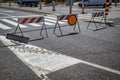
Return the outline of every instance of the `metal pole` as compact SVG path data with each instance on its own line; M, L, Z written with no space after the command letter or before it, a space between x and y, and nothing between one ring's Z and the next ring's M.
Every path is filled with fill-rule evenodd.
M72 6L73 0L70 0L69 3L70 8L69 6L70 10L69 8L69 14L72 14Z
M55 11L55 1L52 1L53 10L51 11Z
M22 0L20 0L20 7L22 7Z
M2 2L2 1L3 0L0 0L0 6Z
M41 0L40 1L40 5L39 9L42 9L41 2Z
M115 7L117 7L117 0L115 0Z
M11 6L11 0L9 0L9 6Z

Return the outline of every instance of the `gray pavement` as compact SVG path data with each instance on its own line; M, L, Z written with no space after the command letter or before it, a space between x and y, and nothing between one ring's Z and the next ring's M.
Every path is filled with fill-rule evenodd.
M14 54L12 53L14 52L12 52L8 49L6 45L4 45L0 40L0 80L42 80L28 67Z
M94 63L94 67L89 64L84 62L83 63L81 62L79 63L65 68L52 72L46 75L52 80L119 80L120 78L119 72L120 70L120 60L119 62L120 54L120 31L119 33L120 27L120 18L118 12L119 14L119 7L112 7L110 11L110 14L108 18L113 21L113 25L112 26L108 26L104 29L97 31L93 31L95 28L94 24L91 24L89 29L85 29L89 22L81 21L79 17L79 19L81 28L81 33L80 33L76 35L72 35L60 37L57 37L52 33L53 29L54 26L47 26L48 30L49 37L44 39L45 40L38 40L29 42L29 44L31 44L37 46L53 51L61 53L61 54L76 58L76 59L90 62L91 64ZM34 35L33 37L33 34L39 33L39 30L35 31L37 32L32 31L26 32L24 32L25 35L30 37L30 38L34 39L39 37L39 35ZM62 27L63 32L67 34L67 33L71 32L68 30L71 30L71 27ZM64 10L62 7L60 11L55 11L58 12L54 14L62 14L62 12L65 12L65 15L68 11L68 7L66 7L66 11L61 11ZM102 66L102 68L105 67L109 68L112 70L110 73L110 70L104 69L99 68L99 66L95 67L95 64ZM45 12L50 12L50 10L52 14L51 8L48 7L42 8L44 8L43 11L45 10ZM87 9L88 12L86 13L91 13L92 11L96 11L99 9L94 8L92 9ZM38 9L36 8L32 8L32 10L38 11ZM61 8L60 7L59 5L57 10ZM100 7L99 11L104 9L102 9ZM27 30L29 29L24 29L24 31ZM117 71L113 72L112 71L116 70ZM29 8L24 8L27 9L31 9ZM58 34L59 34L58 30L57 33ZM78 11L75 12L79 13ZM104 26L104 24L101 25ZM117 72L118 70L118 74Z

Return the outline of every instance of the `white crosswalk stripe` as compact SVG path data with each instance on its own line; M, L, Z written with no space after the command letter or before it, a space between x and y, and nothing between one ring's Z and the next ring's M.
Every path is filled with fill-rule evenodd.
M4 30L11 29L13 29L5 25L0 23L0 28Z
M82 14L78 15L78 18L81 19L89 19L87 20L91 19L92 14Z
M18 19L16 18L12 18L12 20L18 21Z
M8 23L14 26L17 26L18 24L19 23L6 19L2 19L0 20ZM20 25L21 28L26 28L28 26Z
M8 23L9 24L15 26L13 27L17 27L18 23L18 19L16 18L13 18L9 19L0 19L0 21L5 22L3 25L3 23L0 22L0 28L4 30L8 29L12 29L9 25L7 26L5 23ZM57 22L57 18L56 17L46 16L45 17L45 25L48 26L55 26L56 22ZM29 26L34 27L38 27L42 26L42 23L31 23L26 25L22 25L20 24L21 29L22 28L28 28ZM59 22L59 24L67 24L66 21L61 21L63 22Z

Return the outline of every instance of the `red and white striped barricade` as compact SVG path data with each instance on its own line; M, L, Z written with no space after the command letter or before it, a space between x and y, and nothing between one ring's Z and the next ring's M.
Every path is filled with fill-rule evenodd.
M98 30L98 27L95 21L96 16L97 17L101 17L101 19L99 25L100 27L100 23L101 25L103 18L104 20L104 14L105 16L104 12L96 12L92 13L92 16L90 22L89 22L87 27L88 29L90 24L92 21L95 25L96 29L95 31L100 30L99 28Z
M80 26L78 21L77 14L69 14L67 15L57 15L57 21L55 25L53 33L55 34L56 28L58 27L61 34L60 36L63 36L63 33L61 27L60 22L65 20L66 22L67 20L68 25L61 25L64 26L73 26L73 31L75 31L77 32L77 33L80 32L82 32L80 30ZM78 31L79 32L76 31L76 30L76 23L78 27Z
M18 18L18 24L14 32L15 33L9 34L7 35L10 35L6 38L12 38L10 39L15 40L21 42L27 43L29 39L28 37L24 37L22 29L20 28L20 24L25 25L25 24L34 23L41 23L42 25L40 32L40 34L42 37L43 39L42 32L43 28L45 27L46 36L48 37L46 26L44 20L44 16L39 16L35 17L26 17ZM22 36L15 35L17 30L19 29L22 35ZM10 36L15 36L13 38ZM20 37L19 38L19 39L16 38ZM26 38L26 39L25 40L25 38Z

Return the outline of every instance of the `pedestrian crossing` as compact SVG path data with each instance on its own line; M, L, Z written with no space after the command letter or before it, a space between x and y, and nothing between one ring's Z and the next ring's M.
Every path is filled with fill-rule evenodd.
M15 27L14 28L17 27L18 23L18 19L16 18L8 18L4 19L0 19L0 29L5 30L7 30L14 29L12 28ZM48 26L55 26L55 25L57 21L57 20L56 16L51 16L53 17L49 16L45 16L45 25ZM20 24L20 28L29 28L29 26L35 27L39 27L42 26L42 22L40 23L32 23L25 25ZM58 22L63 25L63 24L67 24L67 22L65 21L61 21L63 22ZM14 27L11 27L12 26L8 26L11 25Z
M6 19L0 19L0 29L5 30L10 30L14 28L10 26L9 25L15 26L13 27L16 28L18 24L18 19L16 18L8 18ZM57 17L55 16L44 16L45 20L45 24L46 26L50 26L54 27L57 21ZM90 21L91 19L92 14L79 14L78 17L79 21ZM42 26L42 22L40 23L30 23L26 25L21 25L20 23L20 28L25 28L34 27L38 27ZM59 24L62 25L67 25L68 24L67 21L66 21L62 20L64 21L59 21ZM97 18L99 17L95 18L95 21L101 21L101 18ZM6 23L8 24L5 24Z
M18 24L18 23L8 19L1 19L1 21L8 23L9 23L14 26L17 26ZM20 25L21 28L24 28L28 26Z
M5 25L0 23L0 28L4 30L11 29L13 29Z

